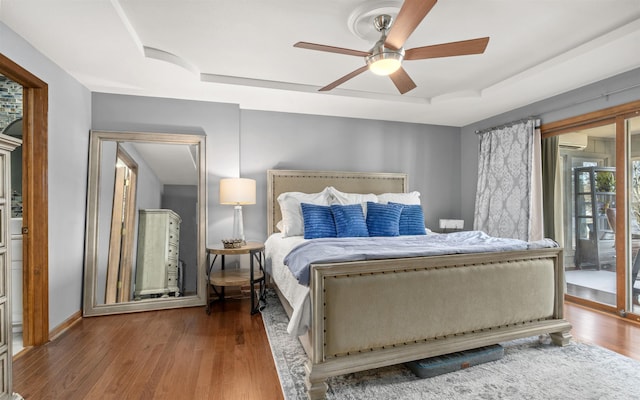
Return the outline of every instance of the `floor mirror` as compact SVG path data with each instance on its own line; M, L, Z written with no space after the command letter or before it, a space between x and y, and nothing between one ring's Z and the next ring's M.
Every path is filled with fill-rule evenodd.
M90 136L84 278L83 315L90 316L205 305L206 203L205 136L184 134L93 131Z

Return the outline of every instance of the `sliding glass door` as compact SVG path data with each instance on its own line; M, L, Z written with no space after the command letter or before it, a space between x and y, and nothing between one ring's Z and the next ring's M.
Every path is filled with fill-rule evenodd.
M562 162L564 199L563 204L564 225L565 273L568 294L583 299L615 307L617 294L616 281L617 263L615 245L615 236L610 218L616 209L615 195L616 147L615 124L606 124L601 126L571 132L559 138L559 151Z
M543 137L558 136L558 169L556 182L560 181L560 195L555 195L555 226L561 225L561 229L556 229L556 239L564 247L564 260L567 299L595 308L616 313L625 317L640 320L640 282L638 278L640 267L640 101L629 105L611 108L608 116L606 110L569 121L566 128L560 123L546 134L543 126Z

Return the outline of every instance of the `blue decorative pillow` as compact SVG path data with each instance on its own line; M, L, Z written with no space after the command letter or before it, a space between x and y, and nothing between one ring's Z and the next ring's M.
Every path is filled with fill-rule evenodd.
M335 204L330 206L333 213L336 229L337 237L365 237L369 236L365 219L361 204L339 205Z
M370 237L371 236L399 236L399 221L404 206L401 204L384 204L369 202L367 204L367 213L366 222Z
M300 204L302 212L304 227L304 239L310 239L328 237L336 237L336 228L332 212L329 206L318 205L305 203Z
M399 222L399 235L426 235L423 211L421 205L404 205ZM389 204L399 204L390 202Z

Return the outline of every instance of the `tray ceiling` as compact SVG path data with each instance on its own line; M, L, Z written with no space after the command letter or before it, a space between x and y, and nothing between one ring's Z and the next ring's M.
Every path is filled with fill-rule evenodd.
M316 90L365 64L363 58L294 48L293 43L303 41L368 51L377 39L368 24L378 10L392 13L403 4L397 1L327 0L281 0L259 1L237 0L90 0L0 0L0 20L92 91L177 98L239 104L242 109L263 110L462 126L640 67L640 0L569 0L559 1L440 0L408 39L405 48L490 36L491 40L484 54L405 62L403 66L417 84L417 88L401 96L388 78L377 76L368 71L327 93Z

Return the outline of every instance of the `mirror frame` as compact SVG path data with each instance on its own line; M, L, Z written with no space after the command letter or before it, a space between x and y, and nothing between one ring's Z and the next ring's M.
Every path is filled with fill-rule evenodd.
M98 131L90 131L87 195L84 279L83 304L83 316L93 316L206 305L206 228L207 224L206 165L206 135L135 132ZM102 145L104 141L115 142L135 142L198 145L198 179L197 210L198 216L197 239L197 268L198 274L196 288L196 295L181 297L157 299L146 299L124 303L104 304L97 304L96 297L97 287L98 225L100 174L100 163Z

